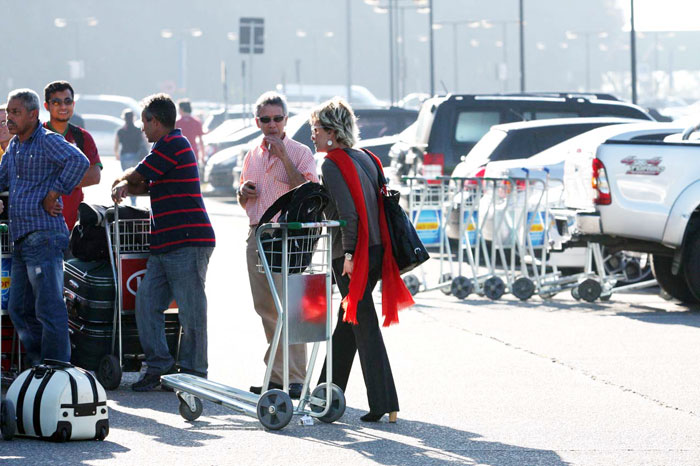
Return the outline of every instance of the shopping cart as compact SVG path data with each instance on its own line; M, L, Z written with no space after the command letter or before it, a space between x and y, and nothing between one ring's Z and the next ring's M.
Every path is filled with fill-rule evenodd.
M149 218L120 218L120 208L116 203L114 208L107 211L105 226L111 272L104 277L95 277L91 278L92 284L114 286L113 310L98 311L89 310L94 313L93 318L88 317L69 319L69 330L71 334L72 352L72 360L74 364L96 372L96 377L107 390L116 389L120 384L123 372L136 372L140 371L144 357L139 338L135 318L135 298L139 283L145 274L150 247L150 231L151 227ZM177 311L169 308L165 313L165 325L166 337L171 353L176 359L179 347L180 329ZM71 269L68 262L66 268L67 274L70 270L76 278L80 271ZM70 292L65 291L69 303L73 297ZM69 309L69 316L76 310Z
M288 424L294 414L311 416L327 423L333 422L343 415L345 408L345 398L341 389L332 383L332 348L331 335L332 311L331 248L334 230L346 224L342 220L306 223L272 223L259 226L256 235L259 258L259 271L265 274L279 315L269 354L275 355L280 344L282 345L283 370L283 390L269 389L274 355L268 363L260 395L255 394L188 374L165 375L161 377L162 385L174 389L180 402L179 411L182 417L191 421L199 418L203 409L201 398L257 418L264 427L271 430L280 430ZM289 344L314 343L298 404L295 408L288 393L289 381ZM322 342L326 342L326 381L309 392L310 382L320 346Z

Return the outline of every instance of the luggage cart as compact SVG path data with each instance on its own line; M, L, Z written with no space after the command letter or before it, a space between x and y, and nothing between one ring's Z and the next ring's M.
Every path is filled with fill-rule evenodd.
M413 177L405 176L400 179L408 185L408 214L422 243L427 247L439 245L439 273L437 285L429 286L425 270L422 265L418 269L419 277L413 273L404 275L403 280L407 288L412 295L423 292L439 289L449 295L452 278L452 259L449 244L445 235L446 218L449 213L449 208L452 198L450 191L449 178L430 179L423 177ZM449 263L449 272L445 273L445 262Z
M16 429L16 420L15 411L13 403L2 395L2 387L0 387L0 433L3 440L11 440L14 436ZM5 261L5 244L7 244L9 249L9 242L8 227L4 224L0 224L0 234L2 238L3 253L0 257L0 269ZM0 363L4 362L3 357L3 329L0 327ZM0 318L4 318L4 310L0 308ZM14 353L14 341L11 353Z
M345 410L345 398L341 389L332 383L332 288L331 249L334 229L345 225L342 221L275 223L260 225L257 230L256 237L259 254L259 271L266 274L278 314L278 318L270 350L270 355L260 395L228 386L189 374L174 374L161 376L161 384L174 390L179 401L179 414L188 421L198 419L203 409L201 398L251 416L256 416L264 427L270 430L280 430L290 422L294 414L311 416L329 424L341 417ZM314 342L299 402L295 408L288 393L289 379L289 345ZM320 345L324 340L326 344L326 382L308 392ZM280 344L282 345L283 370L283 390L268 389L275 355Z
M119 206L115 203L113 219L106 218L106 232L110 263L112 270L115 292L113 317L108 345L96 344L105 353L98 355L91 355L90 360L97 359L96 367L85 367L96 371L97 380L108 390L116 389L120 384L123 372L139 372L144 358L135 325L135 296L138 284L145 271L150 248L150 219L119 219ZM174 311L166 311L166 336L171 351L177 360L181 330ZM82 324L79 328L72 329L74 338L76 333L85 332L85 340L91 339L98 340L97 332L86 324ZM81 349L77 343L73 357L80 357ZM128 333L123 330L124 318L128 318ZM95 366L84 362L83 366Z

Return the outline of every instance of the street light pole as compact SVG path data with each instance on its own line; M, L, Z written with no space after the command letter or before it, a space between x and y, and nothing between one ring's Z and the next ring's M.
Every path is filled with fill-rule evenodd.
M433 0L429 0L429 41L430 73L430 95L433 96L435 95L434 63L434 45L433 22Z
M519 0L519 27L520 49L520 92L525 92L525 66L524 43L524 15L523 0Z
M394 82L395 84L394 69L394 33L393 28L394 20L393 22L394 8L395 0L389 0L388 8L389 30L389 52L390 58L389 62L390 70L390 102L392 107L396 101L395 96L395 89Z
M631 23L630 36L631 69L632 104L637 104L637 87L636 52L636 39L634 19L634 0L630 0L631 10L630 19Z
M346 0L346 42L347 48L346 52L347 68L346 72L347 80L346 87L347 85L347 96L348 102L352 102L352 96L351 92L352 86L352 64L351 51L352 53L351 44L352 44L351 37L351 0Z

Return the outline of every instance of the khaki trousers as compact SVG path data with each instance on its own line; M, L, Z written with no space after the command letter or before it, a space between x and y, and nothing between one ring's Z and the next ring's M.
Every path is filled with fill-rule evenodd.
M268 344L268 348L264 357L264 363L268 363L271 350L270 345L273 338L278 316L274 302L265 273L258 272L258 254L254 228L250 228L247 240L246 258L250 285L255 310L261 318ZM289 383L303 383L306 373L306 344L289 345ZM271 375L271 382L282 384L283 378L283 357L281 339L280 339Z

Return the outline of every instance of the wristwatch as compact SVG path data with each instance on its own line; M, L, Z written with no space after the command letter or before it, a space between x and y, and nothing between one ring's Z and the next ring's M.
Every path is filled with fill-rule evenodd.
M354 260L353 259L353 254L348 252L347 252L343 255L345 256L345 260L350 261Z

